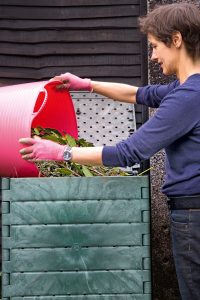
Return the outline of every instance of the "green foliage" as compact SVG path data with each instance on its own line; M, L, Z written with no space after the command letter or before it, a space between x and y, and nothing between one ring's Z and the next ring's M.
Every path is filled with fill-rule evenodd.
M38 169L40 170L41 176L50 177L57 177L74 176L79 177L83 176L87 177L98 176L126 176L131 175L118 168L112 168L101 166L87 166L78 164L71 162L44 161L36 162ZM46 128L38 127L36 128L32 128L31 135L36 136L56 142L63 145L69 145L72 147L91 147L95 146L90 142L88 142L82 138L77 140L68 134L64 133L62 134L57 130L50 128Z

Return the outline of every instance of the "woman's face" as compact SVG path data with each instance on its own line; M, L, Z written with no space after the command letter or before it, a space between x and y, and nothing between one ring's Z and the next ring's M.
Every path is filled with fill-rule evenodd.
M152 48L152 51L151 60L157 62L160 66L164 75L172 75L177 73L178 67L178 60L179 62L178 53L176 48L173 44L169 47L168 47L161 41L156 38L152 35L148 33L148 39L150 44Z

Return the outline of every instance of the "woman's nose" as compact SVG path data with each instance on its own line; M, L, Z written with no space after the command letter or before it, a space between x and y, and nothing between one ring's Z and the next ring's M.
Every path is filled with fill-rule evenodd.
M151 60L153 61L157 60L157 56L154 49L153 51L152 49Z

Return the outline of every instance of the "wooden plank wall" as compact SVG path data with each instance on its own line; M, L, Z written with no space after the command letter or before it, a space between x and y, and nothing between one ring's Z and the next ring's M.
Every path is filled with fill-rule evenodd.
M115 81L118 82L131 83L138 85L144 84L147 76L147 69L144 75L145 55L142 57L144 44L144 40L139 32L137 28L137 18L145 9L146 2L138 0L30 0L0 0L0 84L9 84L34 81L47 79L55 75L68 71L83 77L89 77L95 80Z

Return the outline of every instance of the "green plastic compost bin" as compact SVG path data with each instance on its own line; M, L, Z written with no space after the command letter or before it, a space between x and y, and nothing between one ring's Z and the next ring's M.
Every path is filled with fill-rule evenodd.
M136 176L129 177L51 178L2 178L2 220L3 226L2 249L2 300L8 300L151 300L150 223L149 187L148 177Z

